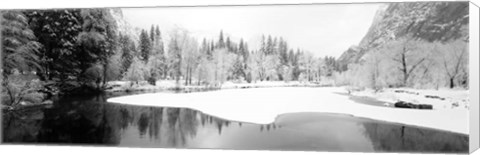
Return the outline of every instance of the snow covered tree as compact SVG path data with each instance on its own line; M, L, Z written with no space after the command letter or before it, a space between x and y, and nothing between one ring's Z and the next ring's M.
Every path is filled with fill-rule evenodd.
M165 55L164 48L164 44L161 34L161 32L158 26L156 26L155 30L155 34L153 44L153 53L156 54Z
M131 81L136 83L137 85L139 81L143 81L146 80L149 75L150 75L148 67L145 65L143 61L136 57L135 56L132 60L132 63L126 72L124 73L123 78L125 80Z
M223 31L220 31L220 33L218 41L215 47L216 48L224 48L225 46L225 42L224 38Z
M2 40L2 66L2 73L4 77L9 74L15 69L21 72L28 71L39 71L41 68L39 61L39 49L41 48L41 44L35 40L36 38L32 30L29 28L27 19L24 14L18 11L0 11L2 20L1 26Z
M41 103L45 95L39 92L43 87L43 82L38 79L35 75L31 74L24 74L20 73L17 69L13 69L11 74L3 78L2 85L1 102L4 107L9 110L13 109L17 109L23 105Z
M148 32L146 30L142 30L140 34L140 41L139 45L141 57L139 58L145 62L147 62L151 53L152 49L152 40L149 36Z
M302 72L301 74L304 81L309 81L313 80L313 77L315 73L315 65L316 61L312 53L308 52L305 52L300 55L299 63L299 67Z
M288 57L288 45L286 41L281 37L280 38L278 44L278 49L281 60L281 64L284 65L288 65L289 62Z
M92 78L88 78L89 76L84 77L88 77L81 80L86 84L85 82L94 81L98 87L100 83L106 84L107 76L107 70L110 57L115 53L117 45L117 27L110 13L107 9L83 9L80 13L84 22L82 26L82 32L78 36L78 43L80 47L81 54L77 58L80 64L81 73L85 73L89 70L96 69L104 69L101 71L97 71L93 73L102 73ZM95 66L100 64L102 67Z
M410 37L404 37L398 39L394 41L388 42L382 50L388 51L391 55L392 60L398 64L398 68L401 73L402 79L401 85L405 86L409 86L408 80L409 80L413 72L425 61L427 57L431 52L432 48L426 46L429 45L425 41L414 39Z
M225 48L226 48L228 52L236 53L235 49L234 51L233 43L230 39L230 37L227 37L225 43Z
M135 44L131 38L127 35L120 34L119 40L120 52L122 53L121 58L121 69L120 73L122 74L127 71L131 64L133 60L134 56L138 55L137 54Z
M264 52L265 52L265 55L269 55L273 54L274 50L274 43L272 39L271 35L268 35L268 37L266 41L266 45L265 49L266 48Z
M167 73L167 66L166 57L164 52L164 48L163 41L161 37L161 33L158 26L154 29L152 25L153 38L154 38L151 43L152 43L152 47L150 55L148 56L149 58L147 62L147 66L150 68L150 72L151 74L148 80L150 84L155 85L155 82L161 77L165 78Z
M288 82L293 80L293 67L289 65L282 65L282 68L281 72L283 80L283 81Z
M169 64L172 74L174 77L177 84L179 84L181 76L182 51L181 50L181 43L179 43L181 39L180 37L182 36L176 32L173 33L168 46L169 52Z
M384 57L383 53L381 51L375 50L370 52L366 59L364 65L365 70L364 75L365 76L364 81L368 84L364 84L367 86L374 89L375 90L380 90L383 86L383 84L380 76L383 71L381 67L383 65ZM357 76L351 78L358 78L363 76L361 75Z
M244 58L243 59L245 63L246 61L247 60L249 56L249 52L247 43L242 40L244 39L241 39L238 47L238 51L239 55L240 55Z
M182 51L183 59L182 61L184 64L182 69L185 76L185 85L189 85L192 84L192 80L194 71L197 67L199 62L198 61L198 53L199 55L198 48L198 44L195 38L192 37L187 34L185 34L182 44Z
M39 42L43 45L39 52L41 53L39 59L41 60L42 72L39 72L40 78L48 80L54 80L57 82L64 82L69 81L68 77L75 77L77 73L75 55L77 50L76 43L78 34L82 31L82 24L83 20L80 14L80 9L58 9L54 10L29 10L23 11L28 19L29 26L37 37Z
M155 29L154 25L152 25L150 31L149 36L151 40L151 42L154 42L155 40L155 35L156 37L155 33Z
M217 49L213 51L213 64L215 65L214 70L215 71L214 75L214 81L218 84L220 84L226 81L228 77L232 75L231 71L234 64L234 62L236 55L232 53L228 52L226 48L220 48L222 49Z
M14 109L23 103L27 102L32 103L36 103L41 102L43 98L43 94L37 92L43 87L43 83L33 74L29 71L41 71L39 60L39 48L41 48L41 44L37 42L34 34L28 26L27 19L23 13L16 11L0 11L0 21L2 21L0 26L1 34L2 67L1 102L2 105L10 109Z
M245 75L245 70L244 66L245 66L243 58L241 55L235 55L235 57L231 71L232 73L232 79L239 80L245 80L246 74Z
M175 28L170 34L170 41L168 46L169 52L169 61L171 73L172 73L176 80L177 84L179 84L181 78L185 78L188 83L191 83L191 79L195 65L197 64L197 59L196 61L198 50L198 44L195 38L192 37L186 29L180 28Z
M118 80L121 79L122 71L122 57L123 53L119 51L116 51L108 60L108 62L105 69L106 69L106 73L104 74L106 81Z
M445 44L441 43L437 43L438 48L437 46L436 50L440 53L437 55L439 58L439 62L443 68L448 79L449 87L452 88L456 87L458 82L463 83L464 86L467 81L460 81L461 75L466 75L468 81L468 45L469 44L459 39L455 41L445 43Z

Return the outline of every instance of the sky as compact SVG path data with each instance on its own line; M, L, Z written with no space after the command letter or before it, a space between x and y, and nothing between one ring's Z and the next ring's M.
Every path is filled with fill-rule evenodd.
M123 8L122 10L124 17L132 26L145 29L150 29L151 25L158 25L164 36L168 38L168 34L166 34L176 27L181 27L186 29L195 37L200 41L204 38L217 40L221 30L234 41L239 43L240 37L247 41L250 50L259 49L262 34L283 37L288 43L290 48L299 48L311 52L318 57L329 56L338 57L352 45L357 45L367 32L371 24L377 9L383 4L373 3L368 4L339 4L305 5L257 6L226 6L204 7L173 7L151 8Z

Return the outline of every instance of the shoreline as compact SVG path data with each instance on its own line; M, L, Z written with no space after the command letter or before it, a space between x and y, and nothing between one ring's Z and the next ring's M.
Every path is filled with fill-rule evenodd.
M224 89L217 91L201 92L182 94L151 93L111 98L106 101L121 104L186 108L194 109L210 115L230 120L262 124L266 124L274 122L277 117L282 114L298 112L319 112L345 114L377 120L436 129L458 133L469 134L468 127L468 110L460 109L448 109L429 110L407 109L384 107L367 105L350 100L348 96L344 96L334 93L345 91L338 87L325 87L315 88L293 87L277 87L273 88L251 89L247 91L243 89ZM291 98L291 92L304 92L304 93ZM272 95L278 96L278 99L268 99ZM305 101L299 101L295 97L303 98ZM325 101L331 101L326 104ZM212 100L213 97L218 99Z

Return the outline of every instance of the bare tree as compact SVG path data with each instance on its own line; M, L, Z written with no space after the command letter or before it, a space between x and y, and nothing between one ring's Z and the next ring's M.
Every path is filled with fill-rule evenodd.
M409 86L408 82L412 74L426 59L428 55L432 49L427 42L419 40L414 39L410 37L405 37L389 43L381 50L387 51L392 54L392 60L399 64L398 69L402 75L402 79L401 86Z
M437 48L440 52L439 54L440 58L440 62L442 65L448 78L449 86L450 88L454 88L456 86L455 83L461 72L465 70L464 67L466 67L468 63L468 44L465 42L461 40L456 40L458 41L449 42L445 44L438 43L437 45L441 48Z

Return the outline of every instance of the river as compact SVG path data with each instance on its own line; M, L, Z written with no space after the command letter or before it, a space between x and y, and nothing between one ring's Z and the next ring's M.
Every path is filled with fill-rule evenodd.
M227 120L205 114L200 111L184 108L155 107L126 105L106 102L107 98L118 96L129 95L133 93L114 93L89 96L72 96L60 98L54 101L53 105L46 107L31 108L23 111L3 113L3 143L14 144L34 144L79 145L176 148L246 149L263 150L294 150L317 151L334 151L389 152L445 152L468 153L468 135L386 122L338 114L320 113L292 113L280 115L272 124L256 124ZM185 93L183 92L164 92L168 93Z

